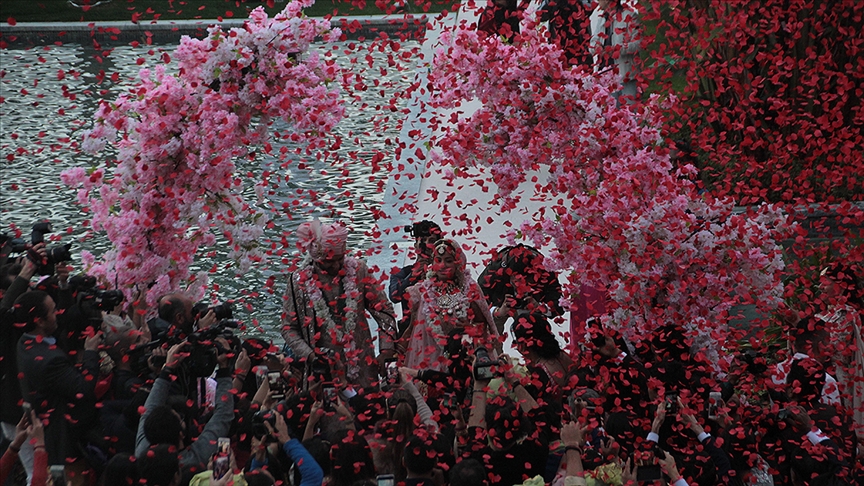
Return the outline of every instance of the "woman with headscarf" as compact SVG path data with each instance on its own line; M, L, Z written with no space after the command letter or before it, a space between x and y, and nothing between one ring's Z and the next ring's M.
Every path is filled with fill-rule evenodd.
M408 289L411 312L411 324L404 334L405 344L405 366L414 369L429 369L441 371L447 368L444 352L450 334L461 331L465 339L475 348L482 346L488 350L499 348L498 335L482 291L467 270L467 258L457 242L443 238L436 243L433 255L433 263L426 280Z
M552 332L551 327L546 317L542 314L524 311L517 315L511 329L515 347L525 360L528 375L525 381L526 387L535 399L551 404L561 405L572 372L574 364L567 352L563 350Z
M365 315L367 310L379 325L380 362L393 354L393 337L395 333L395 318L392 305L378 282L369 273L364 261L347 255L347 229L339 224L322 224L317 221L303 224L298 228L298 246L304 255L297 271L289 274L289 283L283 304L283 337L296 359L318 359L328 362L331 372L347 383L367 387L377 382L378 374L374 342Z

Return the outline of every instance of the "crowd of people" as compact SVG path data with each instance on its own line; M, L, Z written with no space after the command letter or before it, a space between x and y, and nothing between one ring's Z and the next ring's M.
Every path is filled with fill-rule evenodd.
M753 351L729 356L724 367L707 361L680 327L667 323L640 343L628 342L598 319L588 319L574 346L564 349L550 323L563 314L558 276L544 269L541 253L523 245L500 249L477 281L471 275L462 246L429 220L411 226L416 261L392 274L388 294L362 261L349 254L345 226L315 222L301 224L297 236L302 261L288 277L282 318L285 346L236 335L230 307L197 305L183 293L162 296L151 310L139 298L128 302L84 276L71 277L63 262L46 270L44 243L35 244L19 259L0 251L0 325L2 329L2 420L5 451L0 462L0 482L5 484L202 485L245 485L412 486L690 484L864 485L862 399L861 284L850 267L833 265L822 276L825 310L787 325L790 349L772 357ZM504 335L511 335L515 348L509 357L502 346ZM393 303L403 304L403 319L397 323ZM370 330L367 314L377 320L377 332Z

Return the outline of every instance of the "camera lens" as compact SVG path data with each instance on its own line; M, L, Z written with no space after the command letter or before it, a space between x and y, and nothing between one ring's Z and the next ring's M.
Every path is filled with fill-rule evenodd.
M65 245L49 248L46 253L47 253L47 258L48 264L55 264L57 263L71 260L72 258L70 251L72 245L71 243Z

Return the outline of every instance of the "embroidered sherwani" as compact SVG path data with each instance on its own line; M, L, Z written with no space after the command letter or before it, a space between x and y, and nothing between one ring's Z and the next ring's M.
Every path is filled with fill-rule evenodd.
M395 314L382 286L371 277L364 262L345 256L345 268L356 265L353 278L356 291L353 296L348 296L345 279L350 275L332 277L315 269L313 265L307 265L289 275L288 288L283 299L282 334L296 358L308 358L317 350L333 355L334 367L333 372L352 384L364 387L374 384L378 378L378 368L373 337L366 316L366 312L372 315L378 325L378 341L381 350L392 350L395 333ZM347 322L349 297L357 302L353 322ZM310 280L320 291L320 295L310 291ZM328 312L321 312L323 304Z

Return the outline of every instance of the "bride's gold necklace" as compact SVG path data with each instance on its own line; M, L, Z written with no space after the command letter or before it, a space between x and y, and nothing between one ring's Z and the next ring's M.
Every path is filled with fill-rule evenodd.
M458 304L460 300L457 296L459 290L456 284L452 282L447 282L443 287L438 285L438 296L436 301L439 308L447 312L447 314L452 315L454 311L454 307Z

